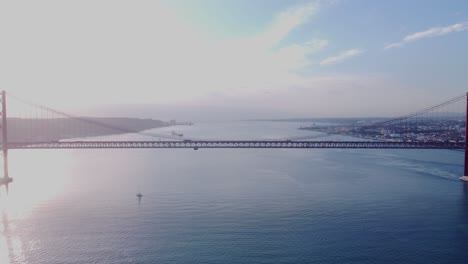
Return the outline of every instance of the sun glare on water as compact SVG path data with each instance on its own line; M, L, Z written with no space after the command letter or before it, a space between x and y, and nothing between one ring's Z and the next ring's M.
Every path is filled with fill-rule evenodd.
M33 217L35 209L40 207L42 203L58 198L60 194L65 192L66 185L70 174L70 159L66 154L61 151L33 150L31 151L10 151L9 156L9 161L10 177L14 177L14 181L10 186L10 190L8 195L3 185L0 191L0 209L1 213L0 224L0 263L22 263L25 261L24 250L25 244L31 246L35 243L23 234L20 235L17 231L17 225L22 222L27 222L29 218Z

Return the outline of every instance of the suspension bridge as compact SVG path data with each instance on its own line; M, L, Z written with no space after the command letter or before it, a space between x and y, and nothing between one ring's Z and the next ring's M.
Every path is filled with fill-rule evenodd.
M229 148L249 149L253 148L266 149L424 149L465 151L462 181L468 181L467 127L468 123L468 93L455 97L443 102L409 114L377 121L357 122L348 122L326 126L312 126L300 129L312 131L311 136L307 136L262 140L225 140L190 138L172 134L154 133L152 129L169 125L161 121L146 119L81 117L28 101L8 93L8 108L7 104L7 94L4 90L1 94L1 124L3 165L4 175L0 179L0 186L5 185L8 192L8 186L13 180L8 173L8 150L41 149L144 149L188 148L196 150L200 149ZM10 101L14 102L16 106L10 106Z

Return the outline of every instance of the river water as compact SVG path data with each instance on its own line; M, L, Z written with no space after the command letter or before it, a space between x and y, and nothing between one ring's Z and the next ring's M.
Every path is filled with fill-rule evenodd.
M10 150L10 174L15 180L7 197L2 189L0 200L2 215L0 222L0 263L300 263L468 263L468 188L458 180L462 172L462 153L453 151L415 150L265 149L136 149L129 150ZM254 138L273 139L290 136L302 136L312 132L296 130L298 126L307 124L280 122L221 122L182 127L155 129L154 133L169 133L173 129L192 138L238 139ZM140 202L135 195L139 190L144 194Z

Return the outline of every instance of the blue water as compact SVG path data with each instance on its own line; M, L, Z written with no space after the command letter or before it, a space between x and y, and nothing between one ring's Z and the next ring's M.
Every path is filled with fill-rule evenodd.
M462 171L462 153L450 151L414 150L244 150L238 149L196 150L147 150L19 150L10 152L10 174L16 179L7 198L3 192L0 198L2 209L0 232L0 263L256 263L468 263L468 188L458 180ZM191 127L176 127L177 131L194 138L277 138L303 135L310 132L297 130L299 123L250 122L199 123ZM135 195L139 190L145 195L139 203ZM154 132L168 132L175 128L164 128Z

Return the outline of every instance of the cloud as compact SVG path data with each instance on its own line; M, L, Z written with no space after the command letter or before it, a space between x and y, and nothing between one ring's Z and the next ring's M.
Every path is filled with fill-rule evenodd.
M199 100L212 94L238 94L273 86L279 89L297 78L295 72L309 63L308 55L321 50L328 44L327 40L313 38L290 44L281 43L291 32L308 22L320 10L320 0L285 8L272 17L271 21L257 34L234 38L218 38L209 31L184 18L179 9L168 2L149 1L136 5L122 0L108 1L98 2L92 9L87 2L62 2L57 8L64 12L53 12L53 4L42 5L37 3L30 3L28 8L15 3L10 3L12 12L4 16L14 22L16 27L9 28L6 34L11 41L0 43L0 50L11 50L3 58L0 70L8 73L9 79L3 81L5 86L14 86L15 93L26 98L33 98L45 104L75 101L80 104L118 103L124 101L139 103L182 103ZM24 73L30 77L12 85ZM19 38L14 38L15 32L24 32ZM87 16L87 21L81 21L80 16ZM112 12L106 13L107 8L111 8ZM32 38L37 40L33 46ZM121 19L122 15L129 19ZM16 70L22 68L23 72ZM13 66L8 68L3 65Z
M364 51L359 49L351 49L346 51L345 51L335 56L330 57L323 59L320 63L320 65L327 65L339 63L350 58L357 56L363 53L364 53Z
M405 36L402 41L386 45L384 49L387 49L403 47L407 43L416 41L421 39L442 36L452 33L468 30L468 22L461 22L463 23L458 23L443 27L433 27L426 30L418 32Z
M12 93L66 111L70 108L81 108L91 105L116 104L150 104L178 106L179 112L188 112L186 105L201 105L205 107L220 104L219 109L230 104L246 109L270 109L273 116L273 111L302 112L319 111L319 106L325 107L329 102L321 98L331 90L339 91L362 86L373 81L361 76L351 77L336 76L320 77L301 71L314 60L310 57L325 49L329 43L327 39L311 38L298 42L283 41L295 30L309 22L321 8L316 2L289 8L272 17L271 22L259 33L244 37L218 39L210 33L181 17L177 11L157 1L149 1L136 6L126 1L112 1L113 12L106 14L106 20L101 17L110 6L99 1L93 9L83 2L61 2L67 12L55 12L52 6L39 4L23 13L19 12L9 15L15 25L7 36L12 41L0 43L1 50L10 50L5 55L6 59L0 68L7 78L2 80L6 86L16 87ZM336 57L324 60L323 64L335 63L364 52L360 50L350 50ZM313 105L318 108L310 109L310 98L317 95ZM24 32L19 39L14 39L16 32ZM151 117L157 117L160 113L154 112ZM219 112L213 111L213 115L220 116ZM86 15L87 21L79 20ZM129 19L122 20L122 14ZM7 64L14 67L1 67ZM60 36L55 32L64 32ZM20 78L25 74L29 78Z
M311 63L309 55L320 51L328 45L328 40L314 38L302 42L285 45L281 43L292 31L305 24L318 10L318 2L313 2L289 8L275 16L270 24L261 32L255 35L236 39L213 40L209 39L205 45L201 45L196 49L188 49L186 55L177 54L179 58L183 58L188 71L183 78L175 78L171 85L177 87L188 87L196 85L198 89L191 91L177 92L191 98L197 98L204 95L212 95L230 97L242 94L251 94L266 89L273 90L284 89L296 83L301 78L297 72ZM178 94L177 99L182 97ZM176 92L177 88L171 90Z
M320 39L314 39L302 44L293 44L282 48L276 51L273 55L277 61L283 65L287 65L287 70L291 71L298 70L304 67L310 63L309 59L306 57L310 54L318 52L324 48L328 45L328 41Z
M259 40L263 42L267 45L273 45L277 44L280 40L284 39L292 30L308 21L312 15L314 15L319 9L319 1L315 1L302 5L294 6L287 9L276 15L268 29L258 36Z

